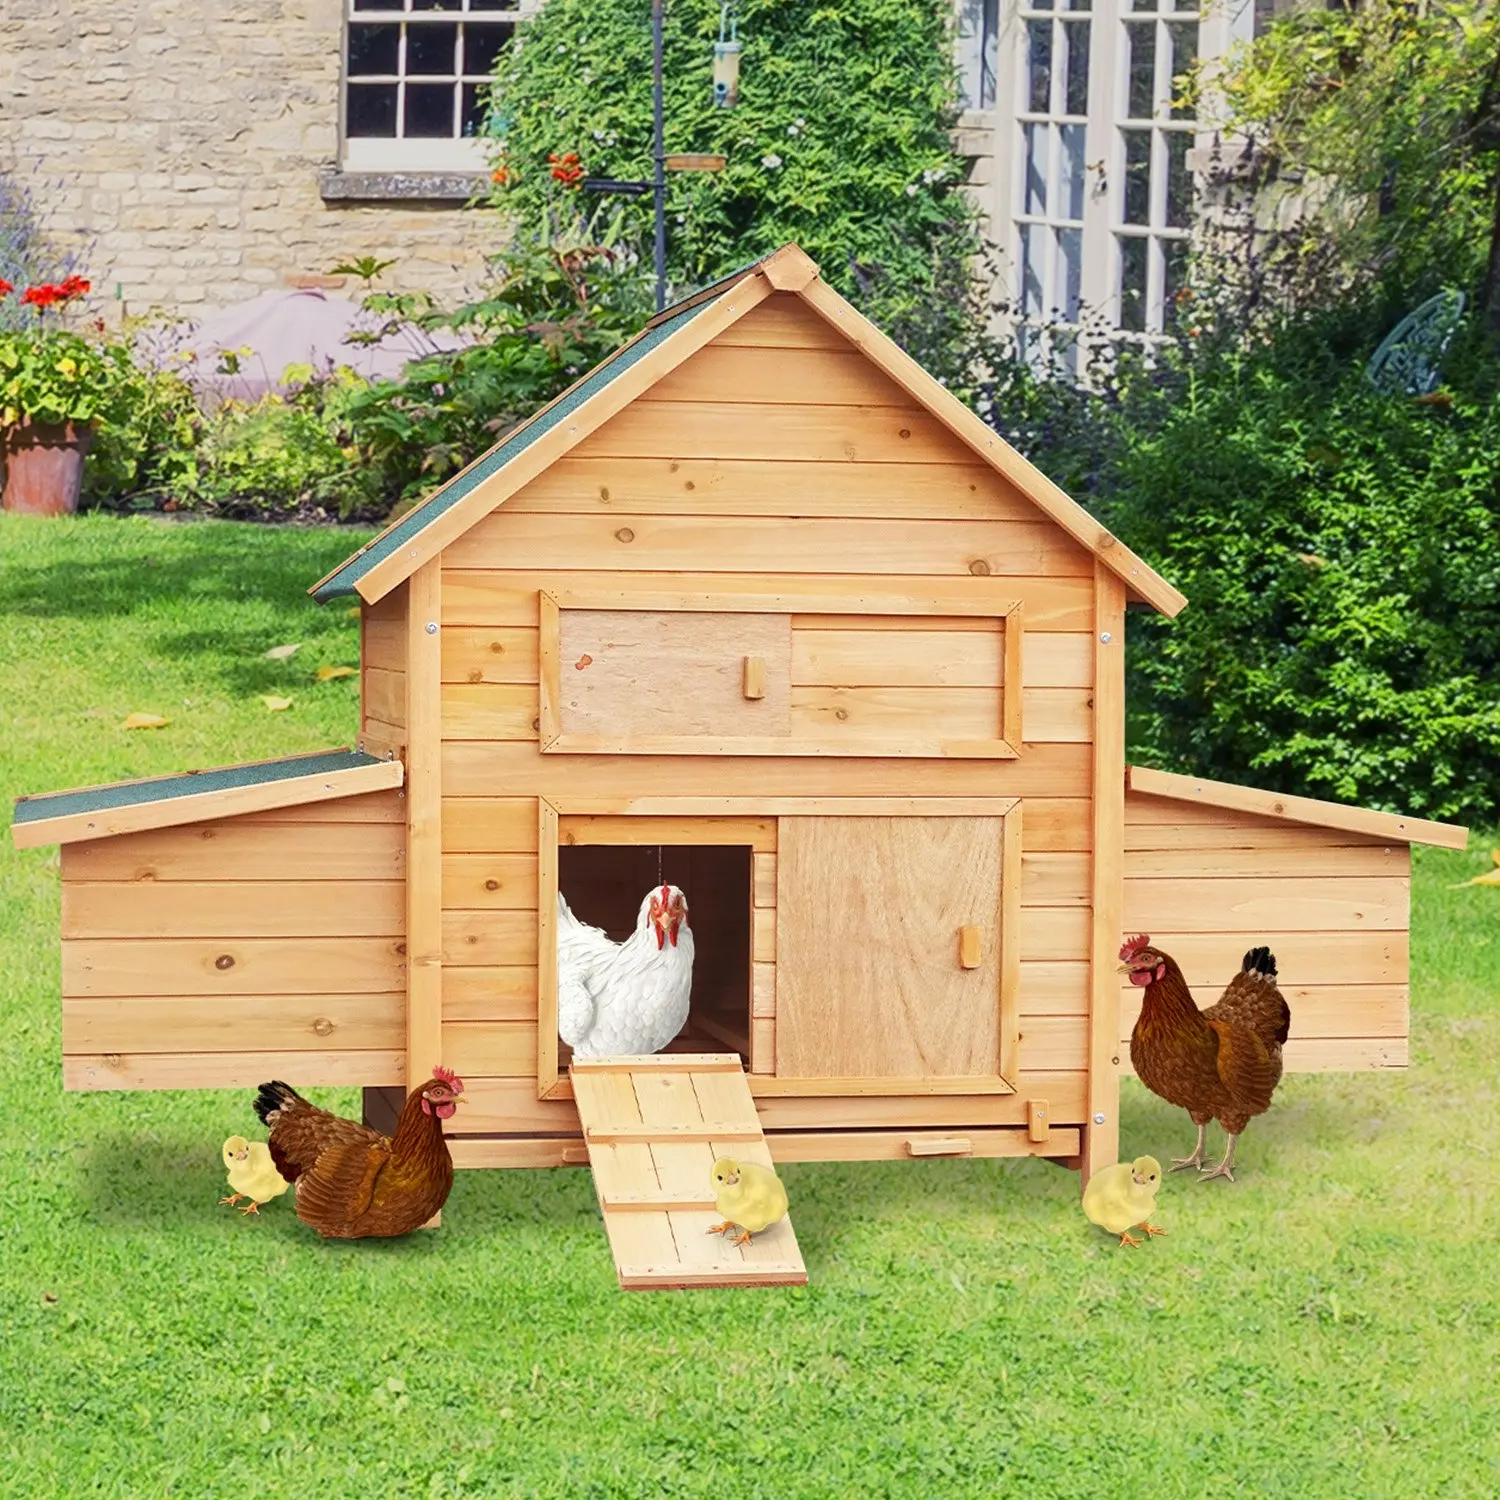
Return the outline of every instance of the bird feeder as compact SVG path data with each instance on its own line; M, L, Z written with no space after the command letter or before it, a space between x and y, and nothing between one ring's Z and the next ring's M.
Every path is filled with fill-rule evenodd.
M716 106L732 108L737 106L739 94L739 74L742 45L737 36L737 22L730 14L731 7L726 5L721 13L721 37L714 45L713 88Z

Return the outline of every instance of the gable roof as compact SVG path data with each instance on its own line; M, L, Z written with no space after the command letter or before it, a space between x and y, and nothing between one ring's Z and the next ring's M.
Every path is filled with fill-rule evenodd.
M1129 592L1171 617L1185 607L1187 600L820 278L817 266L796 245L789 245L659 314L640 334L311 588L318 601L356 594L371 604L379 600L510 496L776 290L796 295L1101 563L1121 577Z
M17 798L12 834L16 848L71 842L191 823L210 818L298 805L401 786L404 775L403 764L345 748L220 768Z
M1467 846L1468 830L1461 826L1412 818L1323 800L1290 795L1141 767L1126 767L1126 785L1130 791L1301 824L1330 828L1396 843L1420 843L1461 850Z

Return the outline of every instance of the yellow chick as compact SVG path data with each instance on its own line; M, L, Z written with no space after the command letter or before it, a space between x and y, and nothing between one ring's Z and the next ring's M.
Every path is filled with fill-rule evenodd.
M283 1178L273 1163L268 1147L265 1143L234 1136L224 1142L222 1153L232 1195L221 1199L220 1204L237 1204L242 1196L251 1200L241 1212L245 1214L257 1214L261 1204L266 1203L286 1192L290 1184Z
M712 1166L717 1210L725 1219L707 1232L718 1235L736 1227L741 1231L730 1242L736 1245L748 1242L753 1234L779 1222L788 1212L788 1199L785 1187L772 1169L753 1163L743 1163L731 1158L721 1158Z
M1141 1226L1149 1237L1165 1234L1165 1230L1149 1223L1161 1177L1161 1169L1155 1157L1143 1156L1128 1164L1120 1163L1100 1170L1089 1180L1083 1196L1083 1210L1091 1222L1120 1237L1120 1246L1137 1246L1143 1242L1129 1233L1132 1227Z

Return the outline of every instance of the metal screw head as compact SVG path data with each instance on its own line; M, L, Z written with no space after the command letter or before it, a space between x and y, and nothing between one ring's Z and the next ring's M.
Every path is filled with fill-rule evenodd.
M1100 633L1100 640L1102 643L1107 644L1111 642L1112 636L1111 632L1106 631Z
M1093 1117L1093 1122L1097 1125L1102 1125L1105 1121L1105 1115L1102 1113L1096 1113Z
M427 622L425 626L426 633L431 634L436 634L438 630L438 626L436 622Z

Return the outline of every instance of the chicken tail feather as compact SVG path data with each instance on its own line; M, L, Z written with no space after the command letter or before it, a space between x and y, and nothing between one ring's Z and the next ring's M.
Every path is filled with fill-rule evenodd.
M261 1084L253 1106L254 1111L262 1124L270 1128L271 1124L270 1115L284 1109L294 1102L306 1102L288 1085L281 1081L274 1080Z
M1242 972L1257 974L1274 982L1277 977L1277 967L1275 958L1269 947L1261 946L1247 952L1242 962Z

